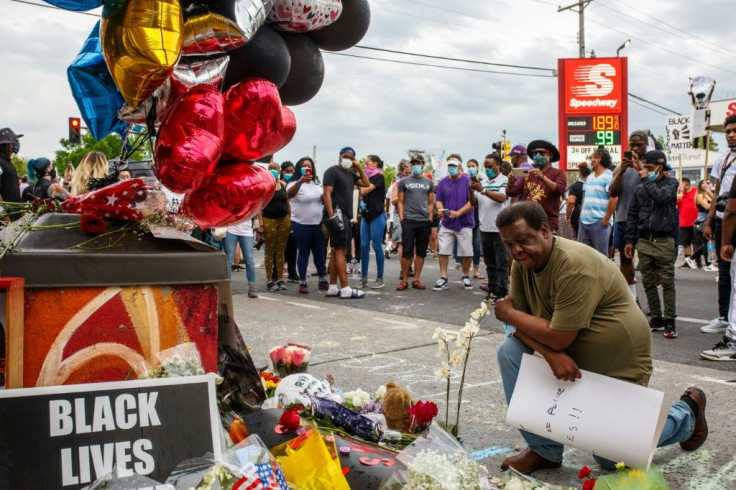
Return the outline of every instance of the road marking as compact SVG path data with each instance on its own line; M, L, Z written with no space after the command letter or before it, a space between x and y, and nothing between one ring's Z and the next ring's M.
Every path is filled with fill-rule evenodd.
M513 451L513 449L505 447L499 446L494 445L480 450L474 451L470 453L470 457L475 461L480 461L487 458L497 455L502 454Z
M676 319L678 321L688 322L693 323L697 323L708 324L712 321L710 320L698 319L678 316Z
M262 299L268 301L273 301L280 302L280 300L276 298L269 297L262 294L260 296L259 294L259 299Z
M375 317L371 320L385 322L398 325L414 327L418 325L415 323L402 322L402 321L395 320L383 318L375 318Z
M309 305L297 302L286 302L286 304L302 307L311 309L322 310L325 308L313 305Z
M693 375L692 378L707 382L715 383L720 384L731 386L734 386L734 382L733 380L729 380L714 378L706 376L701 376Z

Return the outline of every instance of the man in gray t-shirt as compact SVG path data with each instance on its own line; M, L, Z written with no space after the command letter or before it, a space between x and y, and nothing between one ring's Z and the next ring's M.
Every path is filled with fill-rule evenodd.
M615 224L613 234L613 248L619 251L620 259L620 269L628 284L631 292L637 302L634 262L624 253L628 211L633 198L634 190L642 182L639 173L647 148L648 138L646 132L639 130L631 133L629 140L629 146L630 152L625 152L621 165L614 171L609 193L611 198L617 197L618 201L615 216Z
M434 205L435 187L432 180L423 175L424 162L420 155L415 155L411 161L411 167L412 175L401 179L398 184L399 199L398 208L402 231L402 243L403 247L401 260L402 278L397 290L402 291L408 288L408 275L410 264L414 260L414 279L411 286L416 289L426 289L420 281L420 277L429 242ZM416 250L416 259L413 258Z

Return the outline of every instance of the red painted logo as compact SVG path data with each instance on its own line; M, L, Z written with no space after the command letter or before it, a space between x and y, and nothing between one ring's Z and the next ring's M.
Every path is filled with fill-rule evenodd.
M597 59L565 59L566 67L565 109L566 113L616 112L620 111L622 106L621 101L622 96L621 85L621 63L616 59L601 60Z

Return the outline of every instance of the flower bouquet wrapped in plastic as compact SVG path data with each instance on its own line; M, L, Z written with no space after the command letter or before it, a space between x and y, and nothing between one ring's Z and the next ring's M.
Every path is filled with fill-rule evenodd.
M397 459L406 465L406 469L395 472L393 476L381 484L381 490L483 490L495 488L489 482L486 469L476 463L454 437L441 427L437 422L433 422L425 432L413 443L398 454Z
M157 368L147 370L146 374L139 376L141 378L163 378L187 376L205 375L199 351L195 343L187 342L156 353L156 360L158 364Z
M278 372L282 378L291 374L307 372L308 367L311 354L311 350L308 346L292 343L275 347L271 349L269 353L273 366L274 370Z

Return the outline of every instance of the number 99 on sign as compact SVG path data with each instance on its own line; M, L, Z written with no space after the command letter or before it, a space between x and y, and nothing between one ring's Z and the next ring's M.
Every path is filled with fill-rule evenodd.
M603 145L614 145L614 131L596 131L596 142L595 144L600 146Z

